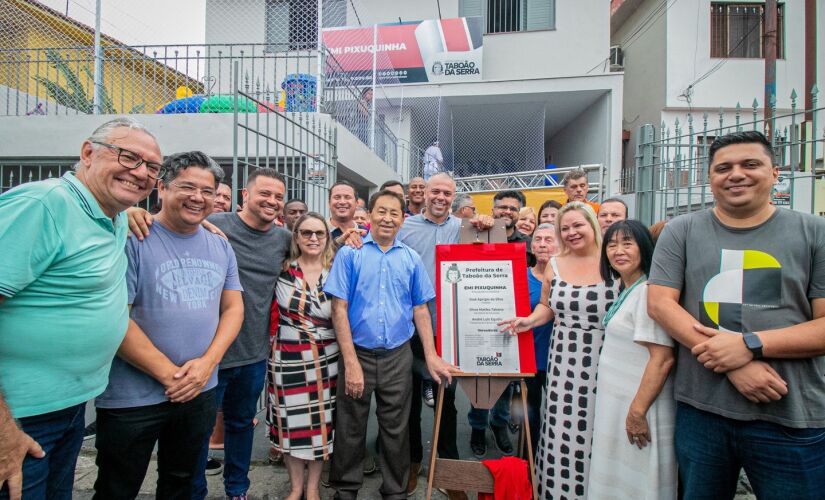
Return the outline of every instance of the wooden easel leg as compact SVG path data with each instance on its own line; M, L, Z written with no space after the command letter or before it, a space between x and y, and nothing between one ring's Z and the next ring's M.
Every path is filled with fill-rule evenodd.
M537 500L538 499L537 488L537 479L535 473L535 465L532 447L532 438L530 431L527 397L527 387L524 379L521 379L521 396L524 416L523 417L523 431L522 435L526 436L526 441L528 461L528 469L533 491L533 498Z
M520 425L518 435L518 442L517 455L515 456L522 457L526 456L527 437L524 425ZM522 387L522 391L524 390ZM528 419L529 422L529 416Z
M426 500L430 500L432 493L434 475L437 453L440 426L446 380L441 382L439 386L434 422L433 437L429 464L426 496Z

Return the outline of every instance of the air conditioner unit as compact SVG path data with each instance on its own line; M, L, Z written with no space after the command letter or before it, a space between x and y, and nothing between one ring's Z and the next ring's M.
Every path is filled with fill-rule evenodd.
M624 67L623 60L623 53L622 49L620 45L615 45L610 47L610 71L614 72L619 71L623 71Z

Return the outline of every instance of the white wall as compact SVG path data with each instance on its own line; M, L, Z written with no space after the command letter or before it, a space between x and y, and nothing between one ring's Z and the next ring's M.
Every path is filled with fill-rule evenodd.
M377 23L397 22L400 16L402 21L414 21L439 18L439 2L442 19L458 17L459 7L459 0L439 0L438 4L435 0L359 0L354 3L363 26ZM353 27L358 25L351 5L348 1L348 24Z
M651 23L647 29L632 37L643 20L651 16L654 8L659 5L658 1L641 1L634 11L612 36L612 44L621 44L624 55L624 95L622 128L630 132L630 139L626 147L624 163L626 168L632 168L634 164L635 147L638 126L649 123L659 124L661 111L665 105L666 25L664 15Z
M674 2L667 12L667 47L668 53L666 99L666 107L687 107L686 102L678 98L693 81L704 74L722 60L710 58L710 0L694 0L690 2ZM721 68L694 87L691 105L695 108L717 109L721 106L734 107L738 101L744 106L750 106L755 96L762 106L764 98L764 59L728 59ZM784 1L785 15L785 60L777 60L777 108L790 108L790 92L794 87L799 95L804 85L804 1ZM825 9L825 5L819 1L819 11Z
M205 39L207 44L218 43L222 44L229 43L265 43L265 0L238 0L234 2L228 2L224 0L206 0L205 31Z
M502 80L570 76L601 73L604 66L600 64L608 57L610 40L609 27L609 2L601 0L556 0L556 30L502 34L492 34L484 36L484 61L483 76L485 80Z
M610 165L610 93L605 93L579 115L573 119L550 139L546 153L552 156L552 161L559 167L565 167L586 164L599 164Z

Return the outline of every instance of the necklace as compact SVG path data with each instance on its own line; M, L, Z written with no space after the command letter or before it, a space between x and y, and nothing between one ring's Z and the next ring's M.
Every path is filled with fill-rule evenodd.
M608 310L603 320L603 326L607 326L609 322L618 311L627 297L634 288L645 281L647 278L643 273L639 279L630 286L622 291L619 295L616 301L615 300Z

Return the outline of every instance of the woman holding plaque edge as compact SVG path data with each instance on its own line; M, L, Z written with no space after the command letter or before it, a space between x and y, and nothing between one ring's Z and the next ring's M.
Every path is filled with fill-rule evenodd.
M536 467L539 498L587 498L587 478L590 462L595 400L596 370L604 335L603 318L619 292L616 280L602 278L600 271L601 234L595 213L590 206L579 202L569 202L557 214L556 232L559 255L550 259L543 280L541 298L531 315L525 318L515 318L502 322L503 330L514 334L540 326L555 318L550 344L546 390L546 404L536 457Z
M668 500L677 498L677 472L674 446L675 404L669 374L674 362L673 339L647 315L647 275L650 269L654 246L650 232L639 221L629 220L614 223L605 232L601 258L601 274L606 280L619 275L623 290L605 315L605 339L599 361L592 455L588 491L591 498L623 498Z

